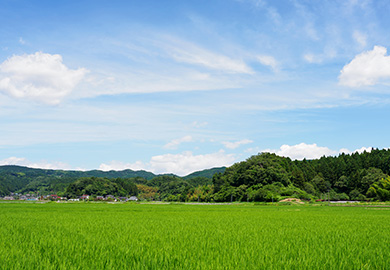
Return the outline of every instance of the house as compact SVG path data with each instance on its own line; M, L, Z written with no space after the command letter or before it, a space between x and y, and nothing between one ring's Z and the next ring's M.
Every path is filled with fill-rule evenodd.
M118 199L121 201L127 202L128 200L128 198L126 197L119 197Z
M74 199L70 199L67 201L80 201L80 199L78 198Z
M14 200L14 197L12 196L6 196L2 199L7 200Z
M115 196L111 195L106 195L105 200L115 200L116 202L116 200Z
M96 196L96 199L94 200L100 200L98 201L104 200L104 197L102 196Z
M23 195L19 197L19 200L26 200L29 198L27 196Z
M132 196L127 200L132 201L138 201L138 198L136 196Z
M49 196L52 200L59 200L60 198L58 195L54 194L53 194Z
M79 198L82 200L89 200L89 195L83 194L85 195L83 195Z

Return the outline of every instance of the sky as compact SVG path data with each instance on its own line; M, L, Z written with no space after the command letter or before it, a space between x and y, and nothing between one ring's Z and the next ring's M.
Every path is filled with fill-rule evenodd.
M155 173L173 173L183 176L195 171L222 166L228 166L262 152L270 152L293 159L311 159L373 149L390 148L390 58L387 51L390 47L390 1L348 0L343 1L303 0L152 0L134 1L68 0L48 1L0 0L0 165L14 164L38 168L76 170L146 170Z

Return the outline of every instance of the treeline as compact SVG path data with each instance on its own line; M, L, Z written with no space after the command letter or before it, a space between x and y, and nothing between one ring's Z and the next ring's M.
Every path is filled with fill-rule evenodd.
M93 177L97 178L116 179L116 178L127 179L133 178L134 179L139 177L146 180L150 180L158 176L150 172L141 170L139 171L126 170L120 171L101 171L97 170L87 171L76 171L54 170L38 169L12 165L8 165L4 166L0 166L0 196L5 196L11 193L18 193L22 194L33 193L42 195L55 194L60 193L62 195L70 184L81 178L89 178ZM224 171L225 167L220 167L196 172L183 178L186 179L196 178L197 176L211 178L214 173Z
M86 194L94 197L111 195L120 197L123 196L137 196L140 200L159 201L210 201L212 198L212 179L204 177L196 177L186 179L171 175L162 175L149 180L141 177L127 178L128 179L118 178L113 179L94 177L87 177L81 178L70 184L63 193L58 193L68 198L76 198Z
M240 201L276 201L288 197L293 197L308 200L357 200L361 201L370 200L390 200L390 151L374 149L370 152L347 154L342 154L336 157L323 157L319 159L298 161L268 153L263 153L251 157L228 168L223 172L218 172L213 175L212 179L204 177L182 178L170 175L157 176L150 180L140 177L127 180L133 183L136 187L136 194L140 199L151 200L217 202Z
M6 195L16 190L22 193L33 192L49 192L70 197L80 196L84 194L99 196L109 195L120 196L127 196L136 195L139 199L150 200L216 202L239 201L277 201L286 197L293 197L308 200L326 199L335 200L390 200L390 150L382 150L374 149L370 152L347 154L342 154L336 157L323 157L319 159L298 161L268 153L263 153L253 156L242 162L237 163L228 168L217 168L195 173L185 177L180 177L173 175L155 175L151 177L150 173L142 171L141 175L137 175L132 171L128 170L120 172L105 172L95 171L85 172L41 170L15 166L0 167L0 195Z
M290 196L305 199L356 200L385 200L390 187L386 182L390 173L390 151L374 149L370 152L347 154L342 154L336 157L324 157L314 160L293 161L289 158L281 157L274 154L264 153L251 157L245 161L230 166L224 173L213 175L214 192L213 197L215 201L228 201L232 199L236 200L265 201L277 200L285 196Z
M132 179L127 179L117 178L113 179L94 177L83 177L72 183L66 188L64 196L71 198L76 198L81 196L85 194L89 195L100 196L112 195L115 196L132 196L138 194L138 190L136 185Z

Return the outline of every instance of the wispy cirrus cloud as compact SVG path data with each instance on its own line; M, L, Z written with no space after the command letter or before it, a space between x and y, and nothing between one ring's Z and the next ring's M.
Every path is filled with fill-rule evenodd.
M227 142L229 141L223 142L222 143L226 148L231 149L235 149L243 145L249 144L254 142L253 141L248 139L246 139L242 140L233 142Z
M367 43L367 35L366 35L361 32L357 30L356 29L353 33L353 38L359 46L363 48L366 47Z
M267 55L259 55L258 57L257 55L257 60L262 64L271 68L275 72L279 70L279 64L275 58L271 56Z
M207 49L201 47L193 43L177 39L171 38L167 38L165 43L161 44L163 49L176 61L178 62L202 66L210 69L228 73L247 74L252 74L255 72L241 59L233 58L219 53L213 52Z
M192 142L193 140L192 136L188 135L178 139L175 139L171 141L165 145L164 146L165 149L177 149L180 144L187 142Z

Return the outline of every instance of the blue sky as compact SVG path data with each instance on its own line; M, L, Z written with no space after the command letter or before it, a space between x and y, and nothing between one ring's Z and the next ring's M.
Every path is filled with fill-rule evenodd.
M219 166L227 166L263 151L273 152L293 159L316 158L327 155L389 147L390 121L390 58L387 51L390 47L390 4L386 1L297 1L236 0L190 1L38 1L0 0L0 164L16 164L41 168L122 170L128 168L136 170L143 169L157 173L170 172L185 175L194 171Z

